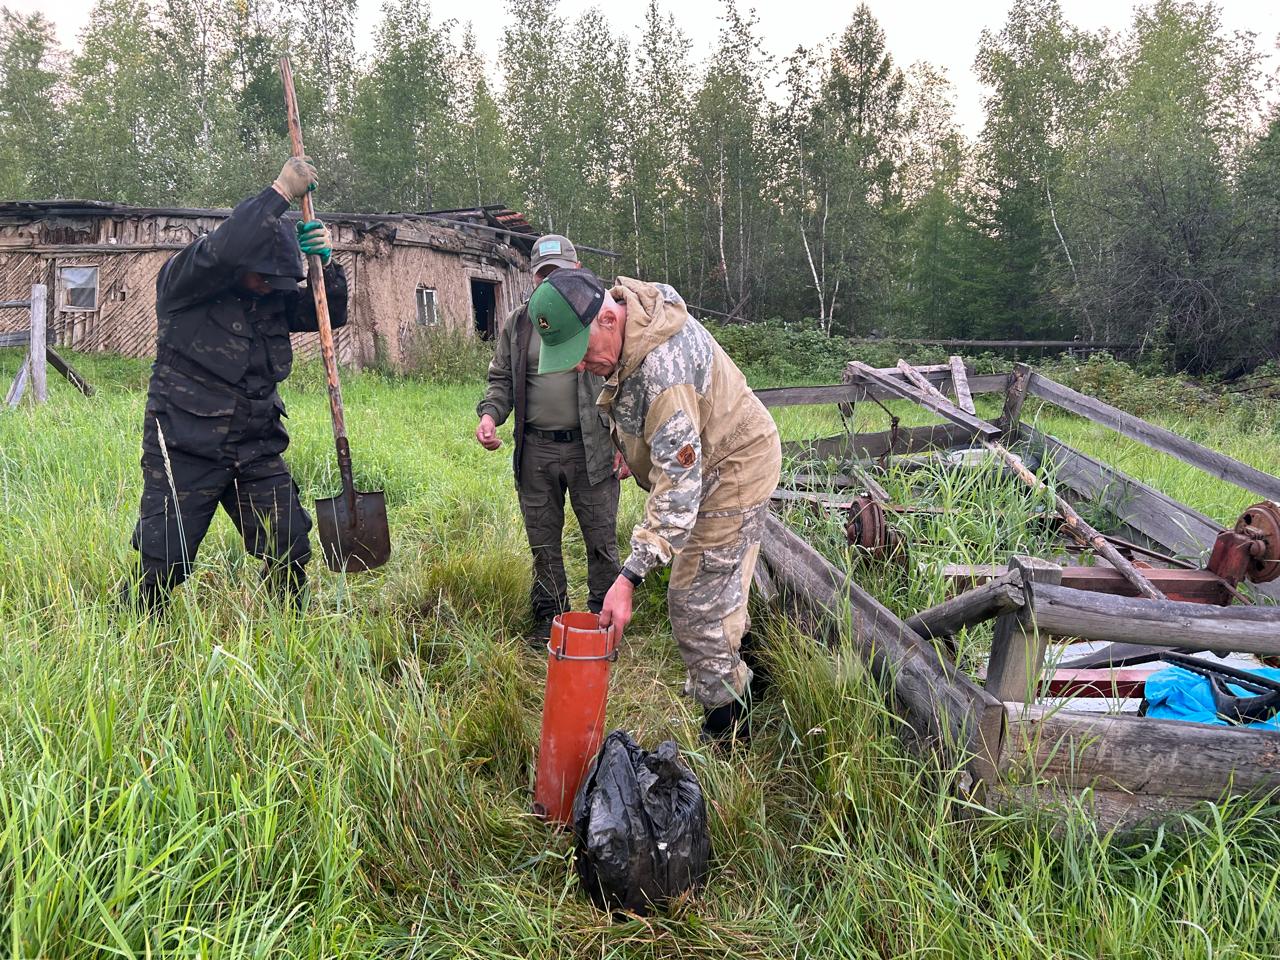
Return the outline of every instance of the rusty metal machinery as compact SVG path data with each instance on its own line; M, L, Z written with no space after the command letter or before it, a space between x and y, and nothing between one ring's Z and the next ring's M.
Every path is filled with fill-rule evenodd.
M1264 583L1273 581L1280 577L1280 504L1270 501L1263 501L1249 507L1238 519L1233 529L1220 533L1213 546L1207 569L1233 585L1245 580L1254 583Z
M846 536L850 545L862 548L871 556L877 559L892 559L905 562L907 554L905 539L886 520L885 505L869 495L863 495L854 499L847 508Z

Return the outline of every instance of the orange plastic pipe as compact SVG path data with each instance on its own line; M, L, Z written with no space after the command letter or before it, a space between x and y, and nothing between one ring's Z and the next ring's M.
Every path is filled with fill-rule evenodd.
M554 618L549 649L541 735L534 789L534 813L550 821L567 824L571 821L573 801L579 786L602 743L610 672L617 653L613 629L601 629L596 613L569 612Z

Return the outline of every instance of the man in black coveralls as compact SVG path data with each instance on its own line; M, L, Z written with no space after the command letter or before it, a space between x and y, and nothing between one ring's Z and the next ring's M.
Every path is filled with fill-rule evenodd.
M265 561L263 577L279 597L293 601L305 588L311 523L282 455L290 440L280 419L287 414L275 386L289 375L293 361L289 333L318 330L311 290L300 284L305 276L303 252L322 256L332 327L343 326L347 313L347 283L341 266L330 262L333 247L326 227L317 220L293 225L281 219L292 203L316 186L316 171L307 159L290 158L273 184L240 204L216 230L194 241L164 264L157 279L158 354L152 369L144 420L141 461L144 485L132 546L139 552L138 576L125 587L124 600L145 611L163 607L172 588L184 581L219 504L240 530L247 551Z

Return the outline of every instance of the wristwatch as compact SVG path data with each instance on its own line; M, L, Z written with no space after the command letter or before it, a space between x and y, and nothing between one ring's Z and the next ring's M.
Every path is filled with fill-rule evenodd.
M644 582L644 577L633 572L625 567L623 567L620 572L622 576L626 578L634 587L638 587Z

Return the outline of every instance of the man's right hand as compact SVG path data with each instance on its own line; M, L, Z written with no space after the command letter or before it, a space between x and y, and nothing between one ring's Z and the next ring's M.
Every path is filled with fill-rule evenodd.
M309 191L316 189L318 182L318 174L310 159L306 157L290 157L283 166L279 175L271 186L283 197L290 202L295 202Z
M486 450L497 450L502 444L502 440L496 435L496 425L492 415L486 414L481 417L475 432L477 440Z

